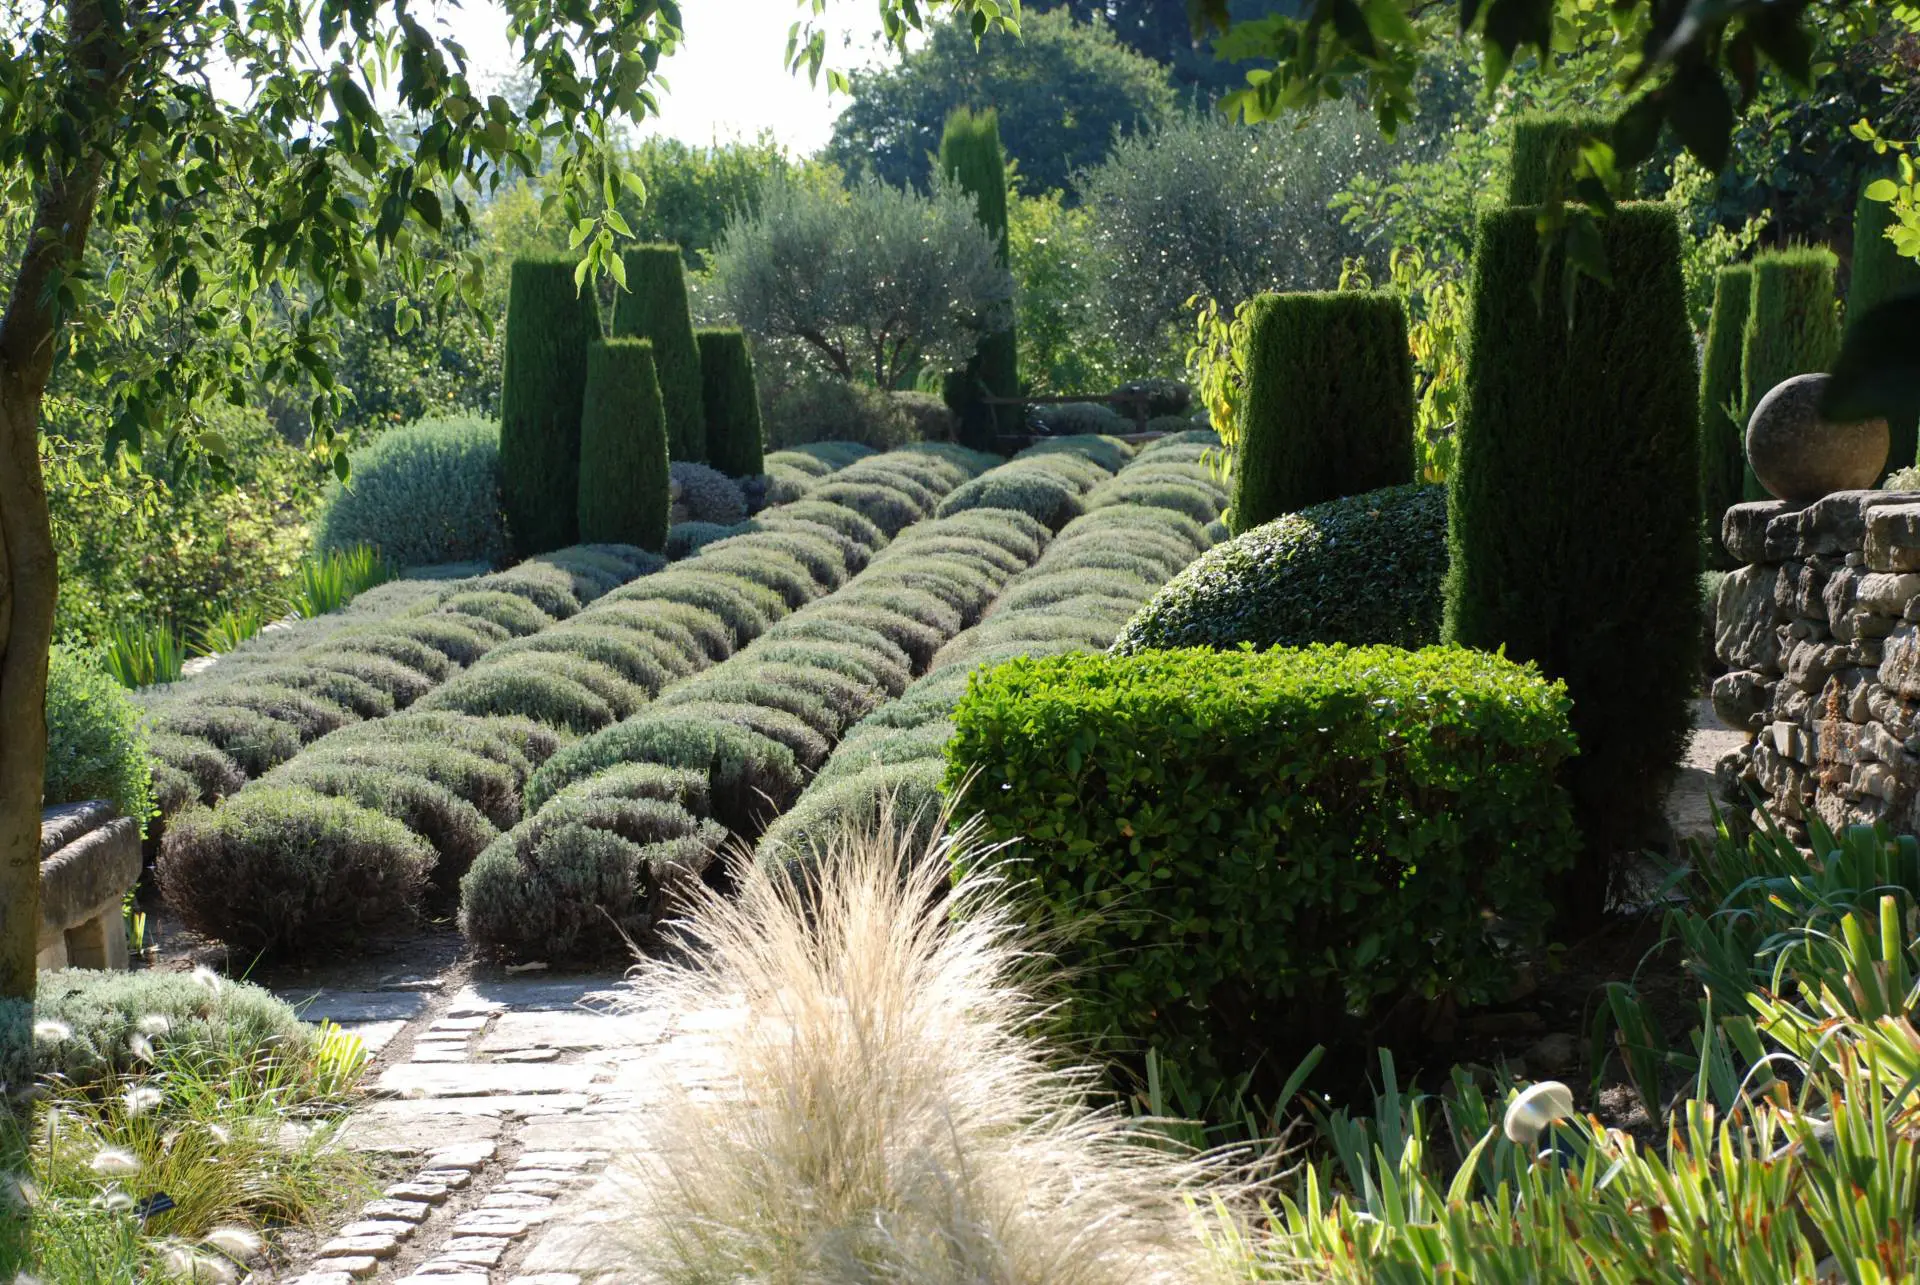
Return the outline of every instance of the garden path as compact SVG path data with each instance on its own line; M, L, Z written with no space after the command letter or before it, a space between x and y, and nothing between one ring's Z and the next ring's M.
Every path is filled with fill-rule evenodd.
M623 1260L620 1180L608 1170L608 1159L646 1145L641 1130L649 1106L675 1081L697 1092L711 1091L710 1033L730 1018L725 1012L671 1016L621 1003L625 986L617 976L465 978L457 970L437 992L418 982L390 990L289 993L310 1020L328 1018L361 1035L378 1054L371 1080L374 1098L346 1127L346 1145L402 1163L406 1172L289 1272L269 1278L295 1285L388 1285L646 1285Z

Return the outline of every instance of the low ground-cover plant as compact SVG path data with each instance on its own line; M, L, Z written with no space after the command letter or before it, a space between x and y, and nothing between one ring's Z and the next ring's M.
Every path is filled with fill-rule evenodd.
M258 1264L267 1234L308 1225L373 1186L353 1153L337 1144L337 1129L367 1061L364 1047L335 1028L309 1028L288 1006L260 989L201 970L193 976L125 974L72 970L42 975L33 1038L40 1074L22 1138L0 1140L0 1145L23 1147L29 1166L3 1198L28 1200L30 1217L0 1218L0 1253L28 1266L22 1281L231 1281ZM24 1128L9 1116L0 1129Z
M1510 946L1542 927L1550 878L1571 859L1574 831L1555 771L1573 751L1564 691L1500 657L1458 649L1314 648L1256 653L1195 650L1015 660L975 676L954 714L946 783L995 840L1021 840L1020 858L1007 868L1030 915L1064 938L1063 961L1088 970L1071 1011L1076 1027L1136 1051L1152 1046L1200 1079L1239 1073L1340 1034L1408 999L1485 999L1511 972Z
M1210 551L1172 581L1127 625L1114 647L1121 655L1165 647L1303 646L1314 643L1389 644L1413 648L1438 642L1447 553L1445 488L1412 484L1336 500L1270 522Z

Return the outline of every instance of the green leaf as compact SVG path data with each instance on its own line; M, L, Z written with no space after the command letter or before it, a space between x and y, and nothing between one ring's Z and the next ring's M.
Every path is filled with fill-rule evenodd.
M1895 199L1899 190L1898 185L1889 179L1882 178L1869 183L1865 189L1864 194L1868 199L1879 202L1889 202Z

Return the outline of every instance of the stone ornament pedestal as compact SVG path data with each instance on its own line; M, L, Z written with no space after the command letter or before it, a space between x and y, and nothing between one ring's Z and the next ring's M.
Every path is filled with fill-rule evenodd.
M38 938L38 967L43 970L71 967L122 970L129 965L122 903L144 867L138 829L133 819L119 816L112 804L97 800L48 809L43 814L41 837L41 915Z
M1839 423L1823 419L1818 406L1831 377L1824 374L1802 374L1783 381L1765 394L1752 413L1745 434L1746 456L1755 476L1770 494L1790 503L1807 504L1833 493L1871 488L1882 474L1890 447L1889 427L1884 419Z

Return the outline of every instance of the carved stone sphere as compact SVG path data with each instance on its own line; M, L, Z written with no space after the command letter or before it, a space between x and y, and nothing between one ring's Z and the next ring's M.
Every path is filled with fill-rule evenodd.
M1830 377L1825 374L1801 374L1780 382L1760 400L1749 420L1744 439L1749 463L1762 486L1777 499L1806 504L1836 491L1870 488L1878 481L1886 462L1890 444L1888 424L1883 418L1835 424L1823 418L1818 409Z

